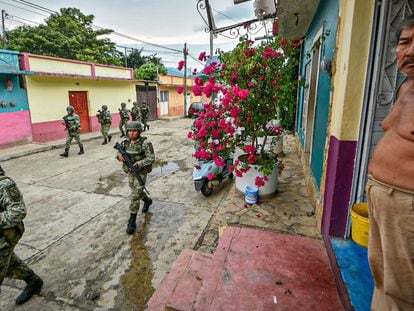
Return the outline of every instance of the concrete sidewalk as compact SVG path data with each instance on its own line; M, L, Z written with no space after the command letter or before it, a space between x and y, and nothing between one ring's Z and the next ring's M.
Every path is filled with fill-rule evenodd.
M66 138L61 139L42 143L35 142L19 145L14 145L6 147L0 148L0 162L25 156L54 149L63 148ZM82 142L90 141L96 139L102 139L102 136L100 132L90 132L92 133L81 134L81 138ZM113 135L119 135L120 132L110 133ZM75 144L74 139L72 142L72 147L78 147L73 144Z

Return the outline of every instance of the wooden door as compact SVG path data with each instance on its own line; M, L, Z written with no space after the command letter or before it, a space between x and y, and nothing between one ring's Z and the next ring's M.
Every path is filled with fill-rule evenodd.
M69 104L75 108L75 113L79 115L80 119L81 133L86 133L90 132L89 115L88 109L88 105L87 92L85 91L69 91Z

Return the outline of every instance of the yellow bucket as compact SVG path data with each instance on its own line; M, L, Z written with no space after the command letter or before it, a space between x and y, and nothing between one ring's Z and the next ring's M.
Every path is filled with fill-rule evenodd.
M368 246L369 223L368 212L368 203L355 203L351 210L352 228L351 233L353 241L362 246L367 248Z

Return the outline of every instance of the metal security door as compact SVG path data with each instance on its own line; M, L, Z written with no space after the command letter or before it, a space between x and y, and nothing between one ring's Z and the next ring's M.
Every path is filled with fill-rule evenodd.
M88 109L88 105L87 92L85 91L69 91L69 104L75 108L75 113L79 115L80 119L81 130L81 133L85 133L90 132L89 115Z
M137 84L136 89L137 104L141 105L143 101L146 101L148 106L150 109L150 113L148 117L148 120L153 120L157 119L157 95L156 90L157 90L155 86L138 86Z

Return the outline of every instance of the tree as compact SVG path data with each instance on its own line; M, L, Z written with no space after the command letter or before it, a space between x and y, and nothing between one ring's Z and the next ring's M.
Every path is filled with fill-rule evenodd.
M167 71L163 64L155 64L150 62L145 64L144 64L140 67L134 71L134 74L137 79L148 80L157 80L157 67L158 69L158 73L161 74L167 74Z
M94 30L93 25L94 15L86 15L76 8L62 8L59 13L53 14L45 20L45 23L35 27L27 26L23 26L7 32L8 48L24 52L28 52L37 54L105 64L117 65L121 65L121 54L116 48L115 43L108 38L100 37L111 34L113 30L101 28Z

